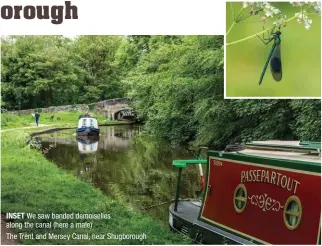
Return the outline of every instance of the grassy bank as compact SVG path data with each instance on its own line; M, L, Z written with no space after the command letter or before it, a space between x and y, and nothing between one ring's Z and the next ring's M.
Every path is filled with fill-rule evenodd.
M41 124L51 125L55 125L59 124L60 125L77 126L79 116L85 113L84 112L72 111L66 111L68 112L46 113L40 113L40 117L39 122ZM16 128L28 126L35 125L35 119L30 115L17 115L9 113L2 113L1 116L1 129ZM110 124L114 122L108 119L102 115L91 112L90 111L90 115L98 118L99 124ZM54 119L50 121L50 117L54 114Z
M26 132L22 131L2 132L2 163L1 208L2 212L26 212L41 214L86 213L101 213L110 214L110 219L83 219L77 220L76 218L68 220L60 219L40 219L28 220L27 218L14 220L15 223L23 223L27 221L34 223L39 223L60 222L69 223L86 222L94 223L92 229L51 228L43 229L38 228L22 229L15 229L16 232L22 232L29 233L34 235L34 239L28 239L22 240L22 244L141 244L185 244L191 241L178 234L171 233L168 228L157 221L144 214L133 210L126 205L105 196L102 192L95 188L60 169L55 165L44 158L42 154L36 150L32 149L25 144ZM146 234L146 239L141 241L136 239L125 240L121 241L117 239L111 240L107 238L106 233L119 234ZM72 235L73 232L81 235L89 234L90 239L48 239L48 233ZM92 234L105 234L105 239L92 239ZM45 235L46 232L47 239L35 239L35 235Z

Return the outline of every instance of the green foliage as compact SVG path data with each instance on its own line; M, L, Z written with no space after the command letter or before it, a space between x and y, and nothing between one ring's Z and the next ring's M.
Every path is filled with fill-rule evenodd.
M12 36L2 39L1 51L2 61L2 91L1 106L11 110L15 109L38 108L65 104L90 103L105 99L127 96L133 99L133 105L139 118L145 122L145 130L150 134L165 138L175 144L191 142L195 144L221 148L230 143L238 143L250 140L283 139L290 139L321 141L321 100L224 100L224 61L223 36L81 36L73 40L56 36ZM112 212L112 220L96 222L93 231L103 233L112 228L115 232L133 233L148 232L148 244L188 243L179 235L170 234L167 228L148 217L133 211L106 197L102 193L59 169L46 160L35 150L30 150L25 144L17 131L2 133L2 189L1 196L3 212L15 211L62 212ZM153 198L150 202L168 198L164 191L171 188L175 175L152 171L142 179L142 174L147 169L153 170L156 149L162 150L158 155L169 156L160 145L156 146L151 145L141 139L135 139L141 142L141 149L136 149L138 155L133 155L130 169L125 172L117 166L113 173L119 173L120 180L135 180L127 187L113 186L109 187L117 199L121 200L122 193L131 189L138 189L142 192L152 192ZM1 128L25 126L35 123L30 114L18 116L7 113L2 113ZM41 113L40 124L76 123L81 112L74 112L55 113L56 120L50 122L50 117L53 113ZM100 124L111 123L104 117L97 115ZM153 180L159 180L169 186L165 189ZM102 243L120 243L116 241L102 241ZM127 245L141 242L126 241ZM82 243L73 240L72 244ZM62 243L53 240L53 244ZM88 243L98 244L94 240ZM90 104L91 111L95 104ZM134 201L124 201L120 204L126 203Z
M1 75L2 85L2 99L7 109L13 110L81 103L88 103L122 96L122 87L119 81L118 68L115 64L115 55L122 38L115 36L81 36L75 40L71 40L61 36L11 36L2 39L1 49L2 65L2 71Z
M122 37L116 36L79 36L73 44L73 59L79 70L79 75L82 81L80 88L81 98L79 98L79 102L85 103L120 97L122 96L122 88L119 82L119 68L116 66L115 61L116 53L122 41Z
M2 114L1 115L1 129L4 129L10 127L12 128L24 126L30 126L31 120L31 115L29 115L25 117L21 117L17 115L8 113L4 113ZM33 123L35 123L35 122L33 118Z
M223 38L219 36L190 36L178 39L174 42L166 42L160 37L153 37L148 44L149 52L144 54L126 78L129 94L134 100L134 106L137 112L146 122L146 129L149 133L164 137L175 143L187 142L191 141L195 144L221 148L230 143L239 143L251 140L281 139L286 140L298 139L303 140L319 140L321 135L320 126L320 100L223 100Z
M65 213L92 213L96 214L101 213L110 214L111 219L89 220L78 220L75 218L68 221L69 223L82 222L90 222L94 224L91 230L79 228L50 229L36 228L35 227L28 229L28 233L41 234L47 233L70 234L75 233L104 234L108 233L121 234L146 234L146 240L141 241L132 239L123 241L106 239L102 240L88 240L85 244L181 244L189 244L191 240L180 234L174 234L169 231L168 227L142 213L135 211L119 201L109 198L100 191L89 184L80 180L72 174L67 173L50 162L45 159L40 152L25 145L25 135L20 132L12 132L2 134L2 154L1 158L2 168L1 204L2 212L17 212L50 213L62 214ZM38 240L34 239L22 239L22 244L42 245L43 244L70 244L74 245L83 244L85 240L79 239L62 240L56 239L42 239ZM63 219L34 219L34 223L54 222L62 223L67 221ZM26 218L13 221L23 223L29 220ZM16 229L16 232L26 232L26 229Z
M2 91L3 99L6 103L9 109L20 109L42 107L66 104L76 98L78 83L76 72L70 57L69 47L70 45L70 40L66 38L58 36L13 36L2 40L2 48L1 52L2 62L2 67L3 71L1 75L2 83Z
M226 100L218 104L215 110L206 110L198 113L203 117L204 123L199 132L199 142L202 142L221 147L229 143L239 143L252 140L281 139L291 139L295 136L290 131L290 127L289 125L292 120L292 113L287 100Z
M54 125L69 124L69 126L74 126L76 127L78 123L78 119L80 115L84 114L84 112L78 111L56 112L47 113L43 113L39 110L37 111L40 112L39 124ZM1 116L1 128L3 129L12 128L16 128L28 126L35 126L35 121L34 117L30 114L20 115L9 113L2 113ZM96 114L93 112L89 112L90 115L97 118L99 124L114 124L118 121L112 121L103 116L104 115ZM51 116L55 117L51 120Z
M80 36L73 40L57 36L12 36L2 39L2 95L1 106L11 109L37 108L56 105L83 103L89 104L100 100L126 96L133 99L133 105L140 120L146 123L146 131L150 134L166 138L176 144L184 142L192 142L196 144L208 145L220 148L229 143L243 142L248 140L285 139L319 140L321 135L320 126L320 100L223 100L224 62L223 36ZM2 126L8 123L3 122Z
M292 129L298 137L304 140L310 140L321 141L321 100L292 100L290 104L294 112L295 121L292 125Z
M223 36L202 36L178 37L174 39L159 37L157 36L152 38L149 43L149 53L144 55L138 63L138 66L133 69L127 78L127 82L129 87L129 95L135 99L134 106L140 116L146 119L147 130L153 134L161 135L168 138L174 142L191 140L197 129L197 120L194 116L195 104L204 93L205 85L213 84L212 88L221 93L223 86Z

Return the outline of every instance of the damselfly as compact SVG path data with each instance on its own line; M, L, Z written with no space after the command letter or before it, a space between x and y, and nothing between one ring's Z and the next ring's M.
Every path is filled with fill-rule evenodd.
M272 75L275 81L280 81L282 78L282 71L281 54L280 50L281 40L281 32L279 31L274 32L274 28L271 33L272 38L267 38L265 39L263 35L263 39L258 36L262 41L262 42L266 45L272 41L274 41L273 45L270 52L263 70L259 81L259 84L261 84L266 71L269 63L270 61L270 66Z

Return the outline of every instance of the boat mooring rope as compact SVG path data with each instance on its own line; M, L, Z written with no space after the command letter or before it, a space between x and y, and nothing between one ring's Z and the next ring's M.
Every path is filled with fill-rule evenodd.
M244 146L237 144L230 144L226 146L224 151L227 152L235 152L244 150L245 148Z

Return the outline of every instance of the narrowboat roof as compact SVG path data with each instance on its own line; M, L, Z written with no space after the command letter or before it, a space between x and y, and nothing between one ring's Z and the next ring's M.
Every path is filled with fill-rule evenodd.
M96 117L88 116L80 116L79 119L88 118L96 119L97 121L97 118Z
M321 155L320 157L321 144L320 142L316 142L284 141L272 140L270 141L253 141L244 145L245 149L237 152L239 154L252 156L256 156L268 158L281 159L303 161L308 162L321 163Z
M244 149L246 150L238 151L238 154L253 156L263 157L268 158L281 159L292 160L308 162L321 163L321 158L318 154L314 155L305 153L297 152L289 152L274 150L264 150Z
M301 141L285 141L275 140L271 140L269 141L254 141L247 143L246 144L247 148L266 149L272 149L288 151L292 150L293 151L301 151L299 152L308 151L319 151L321 148L321 142Z

